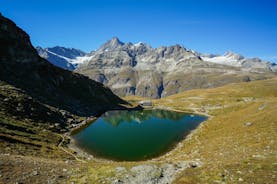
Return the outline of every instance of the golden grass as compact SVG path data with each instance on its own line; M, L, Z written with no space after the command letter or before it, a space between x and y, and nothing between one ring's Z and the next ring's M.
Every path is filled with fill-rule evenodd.
M222 182L235 183L240 182L253 183L276 183L275 175L277 170L276 160L276 153L277 149L276 142L277 138L276 134L277 130L277 79L268 80L245 83L233 84L218 88L202 90L194 90L168 97L154 102L157 107L168 107L179 110L199 112L205 112L213 116L198 129L194 132L190 138L182 142L180 147L172 151L169 155L162 158L167 160L178 159L176 160L199 159L203 162L203 166L196 169L186 169L174 183L213 183Z

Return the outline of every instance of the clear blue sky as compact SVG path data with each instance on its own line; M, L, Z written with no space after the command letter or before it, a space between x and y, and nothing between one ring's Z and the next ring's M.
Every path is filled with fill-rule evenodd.
M215 53L222 54L228 50L234 51L249 57L258 57L277 62L277 0L205 0L0 0L0 12L5 16L13 20L31 36L32 43L36 46L49 47L57 45L78 48L87 52L96 49L106 41L114 36L118 37L124 42L136 42L140 41L148 43L154 47L165 45L172 45L178 43L188 48L205 53Z

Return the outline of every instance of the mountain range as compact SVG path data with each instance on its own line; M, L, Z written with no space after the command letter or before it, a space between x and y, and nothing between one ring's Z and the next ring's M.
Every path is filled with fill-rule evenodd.
M228 52L224 55L202 54L186 48L180 45L165 46L154 48L147 44L140 42L135 44L131 43L124 43L115 37L105 43L98 49L87 54L78 50L83 54L71 54L71 58L61 52L56 52L54 48L60 48L69 52L77 50L58 47L44 49L45 53L49 50L56 56L60 58L67 58L68 64L76 63L74 70L77 72L85 75L92 79L102 83L107 86L115 93L120 96L136 95L146 97L155 98L159 98L167 96L191 89L206 88L221 86L228 83L254 80L270 78L276 76L277 66L272 63L264 61L258 58L246 58L238 54L232 52ZM36 48L41 56L47 59L55 65L57 60L52 60L53 57L46 57L41 53L41 48ZM71 67L66 69L73 69Z

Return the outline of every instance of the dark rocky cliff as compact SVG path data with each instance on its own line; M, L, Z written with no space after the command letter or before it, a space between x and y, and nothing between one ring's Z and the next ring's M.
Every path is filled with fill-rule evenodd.
M35 99L41 103L54 108L60 109L79 116L88 116L100 114L102 112L111 109L116 109L121 108L120 104L127 103L112 93L111 90L105 87L100 83L92 80L80 74L58 68L39 56L31 43L28 35L14 23L10 20L0 15L0 81L24 91L28 95Z

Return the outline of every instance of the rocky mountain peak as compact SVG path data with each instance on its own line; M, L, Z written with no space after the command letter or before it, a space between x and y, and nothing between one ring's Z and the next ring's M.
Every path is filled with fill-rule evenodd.
M241 55L236 53L235 53L231 51L227 51L224 55L225 56L228 58L231 58L237 60L241 60L245 58Z
M112 44L113 43L117 44L121 43L123 44L119 39L119 38L115 36L116 37L114 37L110 40Z
M124 44L124 43L120 41L118 37L113 37L112 39L107 41L106 43L102 45L98 51L108 51L116 49L119 47L123 46Z
M180 45L178 44L175 45L167 47L167 49L171 52L175 52L186 51L186 49Z
M206 56L186 48L179 44L154 48L142 42L136 43L123 43L116 37L107 42L98 50L90 55L85 62L85 65L79 65L76 71L83 74L108 86L117 94L121 96L131 95L135 95L154 98L159 98L178 93L182 91L200 88L207 88L224 85L231 82L242 81L246 75L252 80L261 77L270 76L272 71L275 71L271 65L267 63L259 61L255 62L251 60L247 60L242 56L236 53L228 52L224 55L210 55ZM258 74L247 73L248 71L260 73L260 77Z

